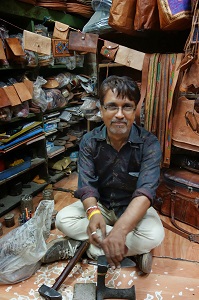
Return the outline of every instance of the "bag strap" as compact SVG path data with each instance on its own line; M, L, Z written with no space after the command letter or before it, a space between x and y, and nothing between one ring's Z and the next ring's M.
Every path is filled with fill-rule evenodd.
M149 65L151 54L147 54L147 52L144 56L143 66L142 71L142 75L141 92L141 97L139 102L137 106L135 117L135 120L137 125L141 125L140 122L140 115L142 106L145 99L147 86L148 74Z
M176 192L174 191L172 191L171 196L171 223L175 226L173 227L165 222L166 221L161 220L164 227L177 234L189 240L194 242L199 243L199 234L194 234L184 229L177 224L175 220L175 200Z

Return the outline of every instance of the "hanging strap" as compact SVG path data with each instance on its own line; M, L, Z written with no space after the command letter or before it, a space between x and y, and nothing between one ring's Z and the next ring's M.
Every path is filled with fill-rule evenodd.
M149 65L151 54L145 54L143 63L142 74L141 91L141 97L139 103L138 103L135 115L135 120L137 125L141 125L140 119L140 115L142 106L145 99L147 86L148 75Z

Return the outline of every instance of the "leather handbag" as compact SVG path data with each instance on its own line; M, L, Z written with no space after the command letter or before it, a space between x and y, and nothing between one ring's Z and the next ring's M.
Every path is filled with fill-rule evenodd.
M23 36L24 48L26 50L35 51L33 52L49 55L51 54L51 38L46 37L39 34L33 33L29 31L24 30L23 32Z
M156 197L155 201L154 206L161 214L167 216L171 218L171 222L176 230L175 232L192 241L199 243L199 234L193 234L182 227L176 220L198 229L199 229L199 174L194 173L184 169L178 168L171 168L163 171L161 179L160 184L156 192Z
M165 30L182 30L189 29L191 26L192 16L191 1L187 0L177 1L179 0L168 1L170 0L157 0L159 14L160 24L160 29Z
M132 49L119 45L119 47L116 54L114 62L119 63L128 67L130 67L141 71L143 66L144 59L145 53Z
M21 42L20 42L19 38L15 37L13 38L7 38L5 39L6 43L5 42L6 48L6 56L9 61L14 61L16 63L24 63L25 61L25 53L23 49L22 48Z
M158 11L157 0L137 0L136 7L136 11L134 21L134 29L137 30L160 30L159 16Z
M172 125L173 123L172 138L172 145L173 145L180 148L189 150L199 152L199 113L197 113L194 109L194 100L187 99L185 96L180 96L177 100L174 106L173 118Z
M90 33L84 33L77 31L70 31L69 36L69 50L72 50L80 52L88 52L96 54L97 50L98 40L99 35L98 34Z
M53 38L57 38L59 39L66 40L68 38L69 32L69 25L56 21L55 22L53 34Z
M101 54L107 58L111 60L114 60L119 47L119 44L114 43L106 40L104 40L104 44L101 49L100 54Z
M70 56L74 55L74 51L70 51L68 48L68 40L56 39L52 39L52 46L53 56L56 57L63 57Z
M136 0L112 0L112 5L111 5L109 17L108 22L109 26L110 26L114 29L120 32L128 34L132 34L134 30L134 21L136 6Z

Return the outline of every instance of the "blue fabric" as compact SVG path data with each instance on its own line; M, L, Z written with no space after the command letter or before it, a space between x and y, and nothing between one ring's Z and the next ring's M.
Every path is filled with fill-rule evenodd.
M155 197L156 189L159 183L161 155L160 145L157 137L143 128L133 124L128 142L118 152L107 142L106 129L105 125L96 128L90 132L84 135L81 141L80 146L78 165L79 170L78 187L75 196L83 201L89 197L94 197L109 209L114 209L117 216L120 216L133 198L140 195L146 195L152 204Z

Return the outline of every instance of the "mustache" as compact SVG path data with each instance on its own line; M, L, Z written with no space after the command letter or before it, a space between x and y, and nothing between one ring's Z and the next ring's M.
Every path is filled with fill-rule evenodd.
M116 120L112 120L111 123L111 124L116 123L122 123L127 124L127 121L125 120L120 121Z

